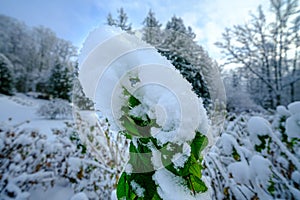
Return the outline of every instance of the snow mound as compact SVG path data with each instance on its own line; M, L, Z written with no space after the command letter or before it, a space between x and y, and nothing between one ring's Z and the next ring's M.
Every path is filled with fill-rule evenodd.
M297 102L290 103L288 106L288 110L289 110L291 114L295 114L300 113L300 101L295 101Z
M291 115L290 111L286 109L286 107L281 105L279 106L277 106L276 111L279 115L283 116L287 116L287 117Z
M270 170L268 170L272 164L271 163L268 159L261 157L263 156L258 155L254 155L251 160L250 163L250 169L251 177L263 184L261 185L267 185L272 173ZM265 186L266 189L267 186Z
M248 122L247 127L250 134L257 135L268 135L272 132L270 123L265 119L261 117L255 116L256 117L251 117Z
M286 126L285 124L286 132L289 138L300 138L300 102L298 101L299 102L294 102L288 105L288 108L291 114L292 114L286 121Z
M249 170L250 172L248 164L245 162L234 162L236 163L231 163L228 167L229 174L230 172L232 176L235 181L240 184L249 184L250 175Z

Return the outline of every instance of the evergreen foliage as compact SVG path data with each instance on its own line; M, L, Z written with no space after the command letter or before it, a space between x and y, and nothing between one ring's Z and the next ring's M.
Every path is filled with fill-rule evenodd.
M127 15L122 7L117 11L118 13L117 19L113 19L112 15L111 14L111 13L108 14L107 19L107 24L111 26L113 26L120 27L121 29L130 33L132 29L131 24L128 24L128 19Z
M52 98L59 98L64 99L70 101L71 99L71 94L73 87L73 80L74 78L72 73L68 68L61 65L62 64L57 63L53 69L51 73L51 75L48 82L48 94L52 96Z
M14 80L12 72L12 65L10 61L2 54L0 52L0 93L8 95L12 95L14 90Z

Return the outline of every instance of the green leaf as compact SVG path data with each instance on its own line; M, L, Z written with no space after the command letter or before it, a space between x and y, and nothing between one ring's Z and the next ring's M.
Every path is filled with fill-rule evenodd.
M123 172L118 182L117 189L117 195L118 199L120 199L124 197L127 197L127 193L129 192L129 184L127 182L126 177L127 179L127 174L124 172Z
M129 162L132 166L134 171L145 171L145 172L154 170L151 159L152 156L151 151L146 145L146 144L141 142L141 140L149 141L149 138L138 138L136 142L138 145L138 149L131 141L129 149L130 154L130 158Z
M160 196L156 193L158 192L155 192L154 195L151 200L161 200Z
M131 118L127 116L124 116L121 118L122 124L128 133L134 136L140 136L140 135L136 126L134 122Z
M136 98L132 95L131 94L128 100L128 103L131 108L135 107L136 106L141 104L141 102Z
M206 136L201 134L201 133L197 131L196 134L196 135L193 141L192 140L191 148L191 152L195 157L197 161L200 158L201 152L208 144L208 140Z
M200 164L196 163L195 163L191 165L189 169L190 174L199 178L203 177L202 176L201 172L201 168Z
M195 192L197 193L202 192L200 193L206 192L208 188L207 187L203 181L199 178L195 176L190 176L189 180L189 184L188 184L190 189L191 189Z

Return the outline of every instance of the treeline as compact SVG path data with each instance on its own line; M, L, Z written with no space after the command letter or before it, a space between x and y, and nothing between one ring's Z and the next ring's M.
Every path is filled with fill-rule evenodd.
M33 92L43 94L45 98L60 98L70 100L70 97L72 89L72 82L74 75L74 68L76 65L77 50L70 42L57 37L55 33L51 30L42 26L38 27L30 27L23 23L11 17L0 15L0 26L5 28L0 28L0 83L1 93L12 94L15 92L20 92L24 93Z
M216 99L221 86L218 82L217 78L219 75L218 65L214 60L210 58L207 52L195 40L196 36L191 27L185 25L182 19L174 15L167 23L164 27L155 16L154 12L150 10L145 18L142 22L143 26L140 30L133 30L132 25L129 21L126 13L122 7L117 12L117 16L115 17L110 13L108 14L106 23L111 26L119 27L130 34L141 33L143 40L152 45L176 67L180 72L191 84L196 94L203 99L206 107L212 106L212 99Z
M5 82L12 82L13 89L8 90L26 93L32 91L50 95L50 97L59 98L70 99L72 77L77 58L76 49L71 43L57 37L54 32L47 28L43 27L28 27L25 24L7 16L0 15L0 25L7 28L0 30L0 52L5 62L9 61L10 64L4 64L8 66L12 79ZM107 18L107 24L113 26L117 26L131 34L141 31L142 39L147 42L156 47L160 53L172 62L172 63L192 85L194 90L198 96L202 97L206 106L211 105L211 99L216 87L213 87L214 83L214 77L218 72L216 62L209 57L207 52L194 40L196 36L191 27L187 27L181 18L174 16L166 23L165 27L155 18L155 14L150 10L143 22L143 26L142 30L132 30L132 26L128 22L128 17L124 10L120 8L115 19L110 13Z

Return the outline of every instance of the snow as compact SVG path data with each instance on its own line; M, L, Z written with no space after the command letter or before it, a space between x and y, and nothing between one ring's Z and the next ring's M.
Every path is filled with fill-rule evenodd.
M163 166L161 158L161 152L158 150L154 151L152 151L152 154L151 161L154 167L154 169L159 169L163 167Z
M253 143L254 144L259 145L261 141L258 139L258 135L262 136L265 135L271 135L272 133L271 126L269 122L265 119L261 117L257 116L250 118L247 124L247 128L250 134L250 139Z
M262 185L266 189L272 173L271 172L269 169L271 165L270 161L267 159L259 155L254 155L251 160L250 163L250 168L251 178L257 180L260 184L258 185Z
M296 101L296 102L291 103L288 105L288 109L291 114L296 114L300 113L300 101Z
M133 169L131 164L129 163L127 163L125 167L125 170L124 170L129 176L131 174Z
M116 190L113 190L111 194L111 195L110 199L113 200L118 200L117 197Z
M291 115L290 111L286 109L286 107L281 105L279 106L277 106L276 111L280 116L286 116L287 117Z
M191 151L191 150L190 146L186 143L184 143L183 146L182 153L177 153L173 155L172 160L172 161L174 164L175 169L183 168L185 163L188 159L190 155Z
M125 129L121 125L120 119L124 114L121 109L127 102L127 97L123 93L125 87L128 92L132 94L142 102L142 105L132 110L130 114L142 117L146 114L156 119L161 128L151 128L151 133L158 141L160 145L170 142L181 144L194 138L195 134L195 130L200 129L202 134L206 134L208 127L208 121L206 113L201 101L192 90L191 86L173 66L152 47L151 47L136 37L120 31L106 27L101 27L91 32L82 49L81 58L79 64L80 73L79 77L86 95L95 101L95 109L101 111L108 119L111 125L111 129L116 131Z
M167 170L165 169L158 169L153 176L153 179L158 186L158 193L162 199L167 200L210 200L211 198L209 192L201 193L197 194L194 196L192 195L190 190L186 187L184 186L184 182L182 178L177 176L176 176Z
M225 153L227 155L231 155L233 151L234 144L233 144L235 140L233 136L226 133L223 133L221 136L220 141L222 141L223 153Z
M286 120L286 132L290 139L291 138L296 138L300 139L300 112L296 114L294 114Z
M58 129L66 127L65 123L71 120L50 120L44 119L38 116L36 112L40 105L41 105L48 101L36 99L27 96L23 94L17 94L16 96L8 97L9 96L0 95L0 107L1 113L0 118L0 122L4 122L10 125L17 126L20 130L25 129L36 129L36 131L41 131L47 135L48 139L53 141L54 139L52 132L52 129Z
M144 195L145 189L143 188L137 183L133 180L132 182L131 180L131 184L130 182L132 189L133 187L134 192L136 193L138 197L143 197Z
M41 200L39 199L48 200L53 200L53 199L57 200L61 200L70 199L74 194L73 190L71 187L67 187L63 185L55 185L54 187L50 188L45 191L44 188L39 187L35 189L29 191L30 193L30 199L35 200Z
M250 118L247 125L249 133L253 135L268 135L272 132L270 123L265 119L261 117L257 116Z
M81 192L76 194L69 200L88 200L88 198L85 193Z
M240 184L249 184L250 175L249 172L250 170L248 164L245 162L234 162L236 163L231 163L228 167L228 172L231 173L235 181Z
M300 138L300 102L298 101L299 102L294 102L288 105L288 108L291 114L291 116L286 120L285 129L286 127L286 132L290 139L291 138Z
M293 180L298 184L300 184L300 172L298 171L294 171L292 174L291 179L292 177L292 181Z

